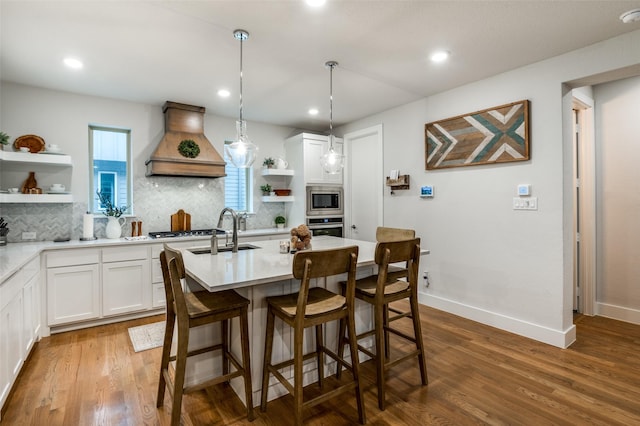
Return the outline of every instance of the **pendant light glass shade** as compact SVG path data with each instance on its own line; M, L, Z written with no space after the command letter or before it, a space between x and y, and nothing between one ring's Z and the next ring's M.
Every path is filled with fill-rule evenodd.
M225 145L225 152L228 157L234 166L238 168L250 168L255 160L258 147L251 142L246 132L246 123L243 119L243 101L242 92L243 64L242 60L243 58L242 50L243 42L248 39L249 33L244 30L234 30L234 38L240 41L240 93L239 97L240 101L239 119L236 123L236 137L232 143Z
M334 138L332 130L332 116L333 102L332 77L333 69L339 64L334 61L328 61L324 65L329 68L330 72L330 124L329 145L329 149L324 155L320 157L320 162L324 171L329 174L337 174L341 172L344 166L345 156L334 150Z

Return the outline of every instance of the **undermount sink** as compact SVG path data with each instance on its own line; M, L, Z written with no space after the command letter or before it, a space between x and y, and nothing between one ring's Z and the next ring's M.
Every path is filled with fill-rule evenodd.
M204 254L210 254L212 249L203 247L199 248L187 249L192 253L197 255ZM250 244L238 244L238 251L245 250L259 249L260 247ZM218 252L231 252L234 248L231 246L224 246L218 248Z

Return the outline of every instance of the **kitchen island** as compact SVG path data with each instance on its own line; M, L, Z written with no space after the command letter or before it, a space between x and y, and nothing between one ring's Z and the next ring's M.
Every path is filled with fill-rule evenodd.
M249 308L249 325L253 400L255 405L259 404L261 392L262 368L267 310L266 297L297 292L300 281L293 279L292 272L293 253L280 253L279 240L252 242L257 248L240 251L236 253L222 252L216 255L192 253L193 248L181 248L187 275L187 284L190 289L214 291L233 289L251 301ZM326 236L312 239L312 250L331 249L355 245L359 247L357 278L373 274L375 269L374 255L376 243ZM219 363L211 363L210 354L202 354L187 362L187 384L193 384L220 374ZM273 362L290 358L293 345L293 334L277 320L273 352ZM219 340L219 327L203 326L191 331L190 349L198 348ZM356 301L356 326L358 333L372 327L372 315L369 307ZM338 280L345 280L345 275L312 281L312 285L320 286L338 293ZM309 384L317 380L316 362L310 359L304 368L304 383ZM271 377L269 399L274 399L287 393L283 386L275 379ZM232 346L235 354L240 354L239 325L237 321L232 324ZM329 347L336 347L337 340L335 323L325 329L326 340ZM244 390L242 380L234 379L231 384L238 396L244 401ZM313 350L314 338L310 330L306 330L305 343L305 353ZM335 363L327 356L326 375L335 370ZM292 372L291 368L283 370L284 377L291 378ZM364 341L365 346L371 346L373 342Z

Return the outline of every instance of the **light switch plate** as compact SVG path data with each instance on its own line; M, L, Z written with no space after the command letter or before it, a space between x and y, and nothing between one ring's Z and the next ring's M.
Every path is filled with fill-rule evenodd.
M538 210L537 197L524 198L514 197L513 200L513 210Z

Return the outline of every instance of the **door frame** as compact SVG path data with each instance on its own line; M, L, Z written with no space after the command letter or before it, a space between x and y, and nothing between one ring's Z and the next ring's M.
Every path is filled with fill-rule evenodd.
M352 214L353 208L351 203L353 191L352 184L353 179L351 175L354 161L365 161L374 167L375 175L379 177L373 182L375 194L377 194L376 207L376 221L377 226L383 226L384 210L383 205L384 184L383 161L383 124L373 126L345 134L343 138L346 157L344 179L344 189L345 209L344 214L345 238L352 238ZM352 144L354 140L372 135L376 137L376 145L370 150L371 155L365 159L354 159L352 153Z
M579 184L580 195L579 200L574 202L574 252L574 292L576 288L576 276L580 277L581 296L579 302L578 311L585 315L596 315L595 308L597 271L596 234L596 220L597 216L596 201L596 162L594 100L578 91L573 90L572 108L578 111L581 137L579 145L574 144L574 201L576 197L576 189ZM580 217L580 251L576 249L577 233L577 222ZM576 183L576 166L580 171L580 180ZM575 149L579 150L579 155L575 154Z

